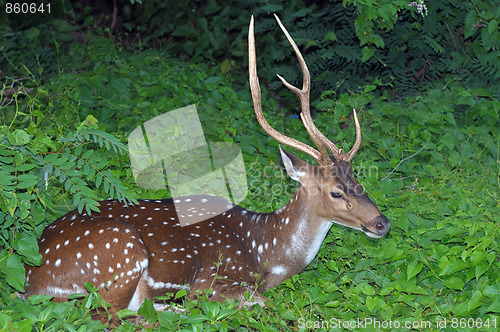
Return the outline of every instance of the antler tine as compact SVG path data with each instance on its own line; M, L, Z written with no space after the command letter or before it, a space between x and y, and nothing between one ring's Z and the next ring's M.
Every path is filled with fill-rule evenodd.
M321 162L322 158L320 152L302 142L284 135L279 132L272 127L270 125L265 118L262 108L261 99L261 93L260 86L257 74L256 57L254 31L254 17L252 16L250 21L248 42L249 48L249 80L254 109L257 119L261 127L273 138L279 142L303 152L311 156L319 163Z
M301 99L301 119L308 133L315 144L318 148L321 156L319 163L326 166L331 164L331 161L329 157L320 134L321 133L314 124L310 112L310 92L311 80L309 71L306 63L298 47L276 14L274 15L280 27L293 49L299 62L303 76L303 86L301 90L287 82L282 76L278 75L278 77L286 87L295 93Z
M354 112L354 117L356 125L356 140L352 149L346 154L331 141L315 126L310 113L310 105L309 101L310 87L311 80L307 65L296 44L286 29L281 22L278 16L275 13L274 15L280 27L284 33L295 52L301 67L303 74L303 89L300 90L286 81L283 77L277 75L286 87L297 94L301 100L302 108L301 118L308 132L315 144L318 148L325 164L329 164L330 160L327 155L325 144L334 156L336 160L345 160L350 161L359 149L361 142L361 132L355 109Z
M350 151L346 154L344 159L347 161L351 161L351 160L357 152L358 151L361 144L361 140L362 138L360 126L357 116L357 113L355 109L353 109L353 115L355 123L356 135L356 140L353 146Z
M353 109L353 115L355 123L356 135L356 140L352 148L347 154L343 152L343 150L339 148L324 135L320 132L318 132L318 135L322 140L327 147L332 153L336 160L342 160L351 161L354 156L358 151L361 144L361 140L362 136L359 122L357 117L357 113L355 109Z

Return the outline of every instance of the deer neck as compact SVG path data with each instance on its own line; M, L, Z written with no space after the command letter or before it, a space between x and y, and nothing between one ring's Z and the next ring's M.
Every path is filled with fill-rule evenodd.
M306 204L307 196L304 189L301 185L289 202L283 207L273 212L260 214L248 211L244 213L251 213L248 223L239 226L244 228L241 236L244 240L248 253L254 257L256 267L256 271L261 271L260 275L264 278L262 288L268 288L276 286L293 275L299 273L305 269L315 257L332 223L331 221L322 221L307 207L311 204Z

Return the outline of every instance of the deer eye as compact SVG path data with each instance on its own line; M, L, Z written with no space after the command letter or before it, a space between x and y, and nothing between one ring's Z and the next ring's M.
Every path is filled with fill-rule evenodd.
M339 192L332 192L330 193L331 197L338 199L343 197L341 193Z

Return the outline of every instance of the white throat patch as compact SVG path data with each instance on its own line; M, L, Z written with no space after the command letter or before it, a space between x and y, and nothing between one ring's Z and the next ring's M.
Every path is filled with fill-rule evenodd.
M314 237L312 240L310 247L307 249L305 259L305 264L308 265L310 264L317 254L320 248L322 243L328 232L333 222L329 221L325 221L319 228Z

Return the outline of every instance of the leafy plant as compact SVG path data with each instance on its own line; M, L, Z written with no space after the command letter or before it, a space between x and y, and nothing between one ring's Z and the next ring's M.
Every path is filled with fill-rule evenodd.
M124 28L129 33L139 33L143 44L164 47L175 57L202 62L217 63L221 72L246 72L246 27L251 15L257 16L256 30L258 55L261 66L260 75L272 90L277 92L281 90L281 82L275 80L275 74L279 73L294 83L300 83L301 75L288 44L277 30L277 26L271 13L278 13L304 52L314 81L313 95L318 96L325 90L343 92L355 89L377 79L392 84L393 93L399 94L414 91L428 82L441 80L448 76L456 77L466 84L473 81L481 85L485 80L494 83L499 74L499 62L495 52L498 48L498 22L500 13L493 1L456 2L394 1L387 0L374 2L358 1L290 1L286 2L265 1L211 2L206 4L201 0L193 7L182 1L167 5L152 1L140 7L124 4Z

